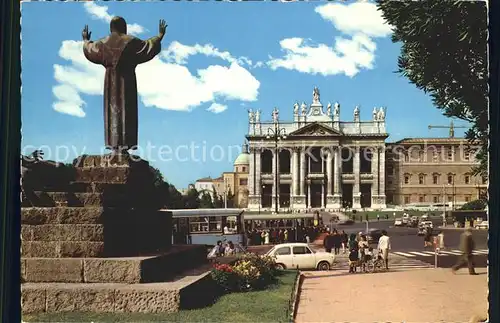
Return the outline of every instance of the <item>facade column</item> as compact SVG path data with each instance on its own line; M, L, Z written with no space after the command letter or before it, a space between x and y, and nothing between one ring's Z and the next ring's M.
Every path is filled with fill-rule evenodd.
M256 148L255 150L254 148L255 160L255 165L254 169L255 173L255 194L259 196L259 204L261 201L261 192L262 188L261 175L261 155L262 149L258 148Z
M327 196L328 196L332 195L333 179L333 172L332 165L333 153L329 150L327 154L327 170L326 168L327 176Z
M292 197L296 197L300 193L298 192L299 184L300 173L299 164L299 153L297 149L298 148L294 148L292 152L292 187L291 194L292 192Z
M308 206L306 207L311 208L311 184L307 184L307 202L308 200L307 205Z
M276 195L279 194L278 188L279 182L279 178L275 177L280 175L278 175L279 161L279 147L277 151L273 149L272 168L272 182L273 180L272 187L272 208L273 212L275 210L275 206L277 202L280 203L276 199ZM279 200L279 195L278 198Z
M325 184L321 185L321 208L325 208L325 187L327 184L328 183L323 183Z
M342 169L341 150L341 146L335 147L334 156L333 177L334 175L333 184L333 193L334 191L331 208L335 209L340 209L342 205L342 197L341 193L342 183Z
M371 164L371 172L373 177L371 189L371 208L375 209L379 209L378 202L380 193L379 188L380 188L379 183L379 173L380 169L379 160L380 151L379 147L375 147L375 149L373 149L373 154Z
M249 173L248 185L249 195L248 200L248 204L247 208L250 210L258 210L260 207L261 201L258 188L260 187L260 182L259 178L260 174L260 170L258 166L260 165L260 155L261 154L257 155L257 149L250 147Z
M294 182L295 192L295 196L293 200L293 205L294 211L299 212L306 210L306 194L305 190L306 166L306 162L305 147L301 148L297 147L294 151L294 158L297 159L295 163L296 167L292 176L296 176Z
M386 204L385 183L385 157L386 153L385 148L385 142L384 145L380 147L379 164L379 200L378 202L379 208L386 208Z
M360 198L361 200L360 185L360 147L356 145L355 149L353 161L354 184L353 187L353 199L352 208L355 209L360 209L361 207Z

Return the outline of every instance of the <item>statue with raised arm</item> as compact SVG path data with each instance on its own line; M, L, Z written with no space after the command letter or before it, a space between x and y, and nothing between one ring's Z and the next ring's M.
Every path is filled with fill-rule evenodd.
M296 102L293 107L293 110L294 116L297 116L299 112L299 106L297 102Z
M314 87L313 92L313 103L320 103L320 93L318 88L316 87Z
M261 112L259 108L257 111L256 109L255 116L255 123L260 123L260 116Z
M375 106L373 109L372 115L373 113L373 120L375 121L379 120L379 112Z
M273 122L277 123L279 119L279 110L275 107L272 113L272 116Z
M307 112L307 106L304 101L301 106L301 112L303 116L305 116Z
M338 118L340 115L340 105L337 101L334 105L334 117Z
M379 111L378 112L378 120L383 121L385 120L385 109L384 107L380 107Z
M332 116L332 109L331 111L332 106L330 102L329 102L327 106L327 114L328 116Z
M83 51L85 56L90 62L104 66L106 70L104 84L104 113L105 147L116 153L126 153L130 149L136 149L138 141L138 96L135 69L137 65L151 61L161 50L161 41L166 33L167 23L163 20L159 20L159 34L147 40L143 40L127 34L127 25L125 19L121 17L113 17L110 23L110 35L96 41L91 41L91 33L86 25L82 32L83 43Z
M248 109L248 113L249 123L253 123L255 122L254 115L254 111L253 113L252 109Z
M360 115L360 111L359 106L356 106L354 110L354 121L359 121L360 119L359 120Z

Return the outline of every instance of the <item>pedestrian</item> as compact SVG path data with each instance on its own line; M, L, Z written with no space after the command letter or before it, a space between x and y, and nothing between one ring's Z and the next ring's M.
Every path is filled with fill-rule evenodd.
M333 246L334 250L334 254L337 255L339 254L339 252L341 244L341 236L342 235L338 234L337 230L334 230L332 237Z
M388 264L388 258L389 252L391 249L391 242L386 230L382 230L382 235L379 239L378 246L379 253L380 251L385 262L386 271L387 270L389 269Z
M366 260L367 262L366 256L369 246L367 239L365 235L363 235L362 234L361 239L358 244L360 259L362 263L362 268L363 272L366 272Z
M345 254L348 246L348 236L345 231L346 230L342 230L341 237L342 253Z
M324 239L323 241L323 245L326 253L331 253L332 249L333 241L332 236L331 234L327 234Z
M377 214L377 221L380 221L380 216L381 215Z
M352 273L356 272L356 268L359 260L359 250L357 238L355 233L352 233L349 238L349 273Z
M475 248L475 243L472 236L472 232L471 228L467 228L464 233L463 232L461 236L460 249L463 255L460 255L456 265L452 267L452 271L454 274L458 270L466 266L467 266L470 275L478 275L475 271L473 259L473 252Z
M386 212L385 217L387 221L389 218L389 216Z
M430 228L426 228L425 230L424 241L424 248L433 246L432 245L431 238L432 236Z
M445 249L444 238L444 234L442 230L438 235L438 240L439 244L438 242L439 247L441 250Z

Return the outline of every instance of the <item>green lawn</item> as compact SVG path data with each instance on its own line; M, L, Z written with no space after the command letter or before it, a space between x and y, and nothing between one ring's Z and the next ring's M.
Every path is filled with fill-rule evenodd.
M23 321L28 322L281 322L289 322L287 315L287 310L293 287L296 276L296 272L290 271L278 276L279 282L266 290L253 292L228 294L223 296L212 306L200 309L181 311L177 313L167 314L151 314L129 313L118 314L110 313L73 313L75 312L32 315L23 315Z

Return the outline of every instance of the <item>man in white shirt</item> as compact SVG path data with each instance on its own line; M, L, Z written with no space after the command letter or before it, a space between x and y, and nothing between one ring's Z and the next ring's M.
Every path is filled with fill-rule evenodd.
M391 248L390 238L387 236L387 232L384 230L382 230L382 235L379 239L378 245L378 249L382 254L382 256L385 262L386 270L388 270L388 257L389 251Z

